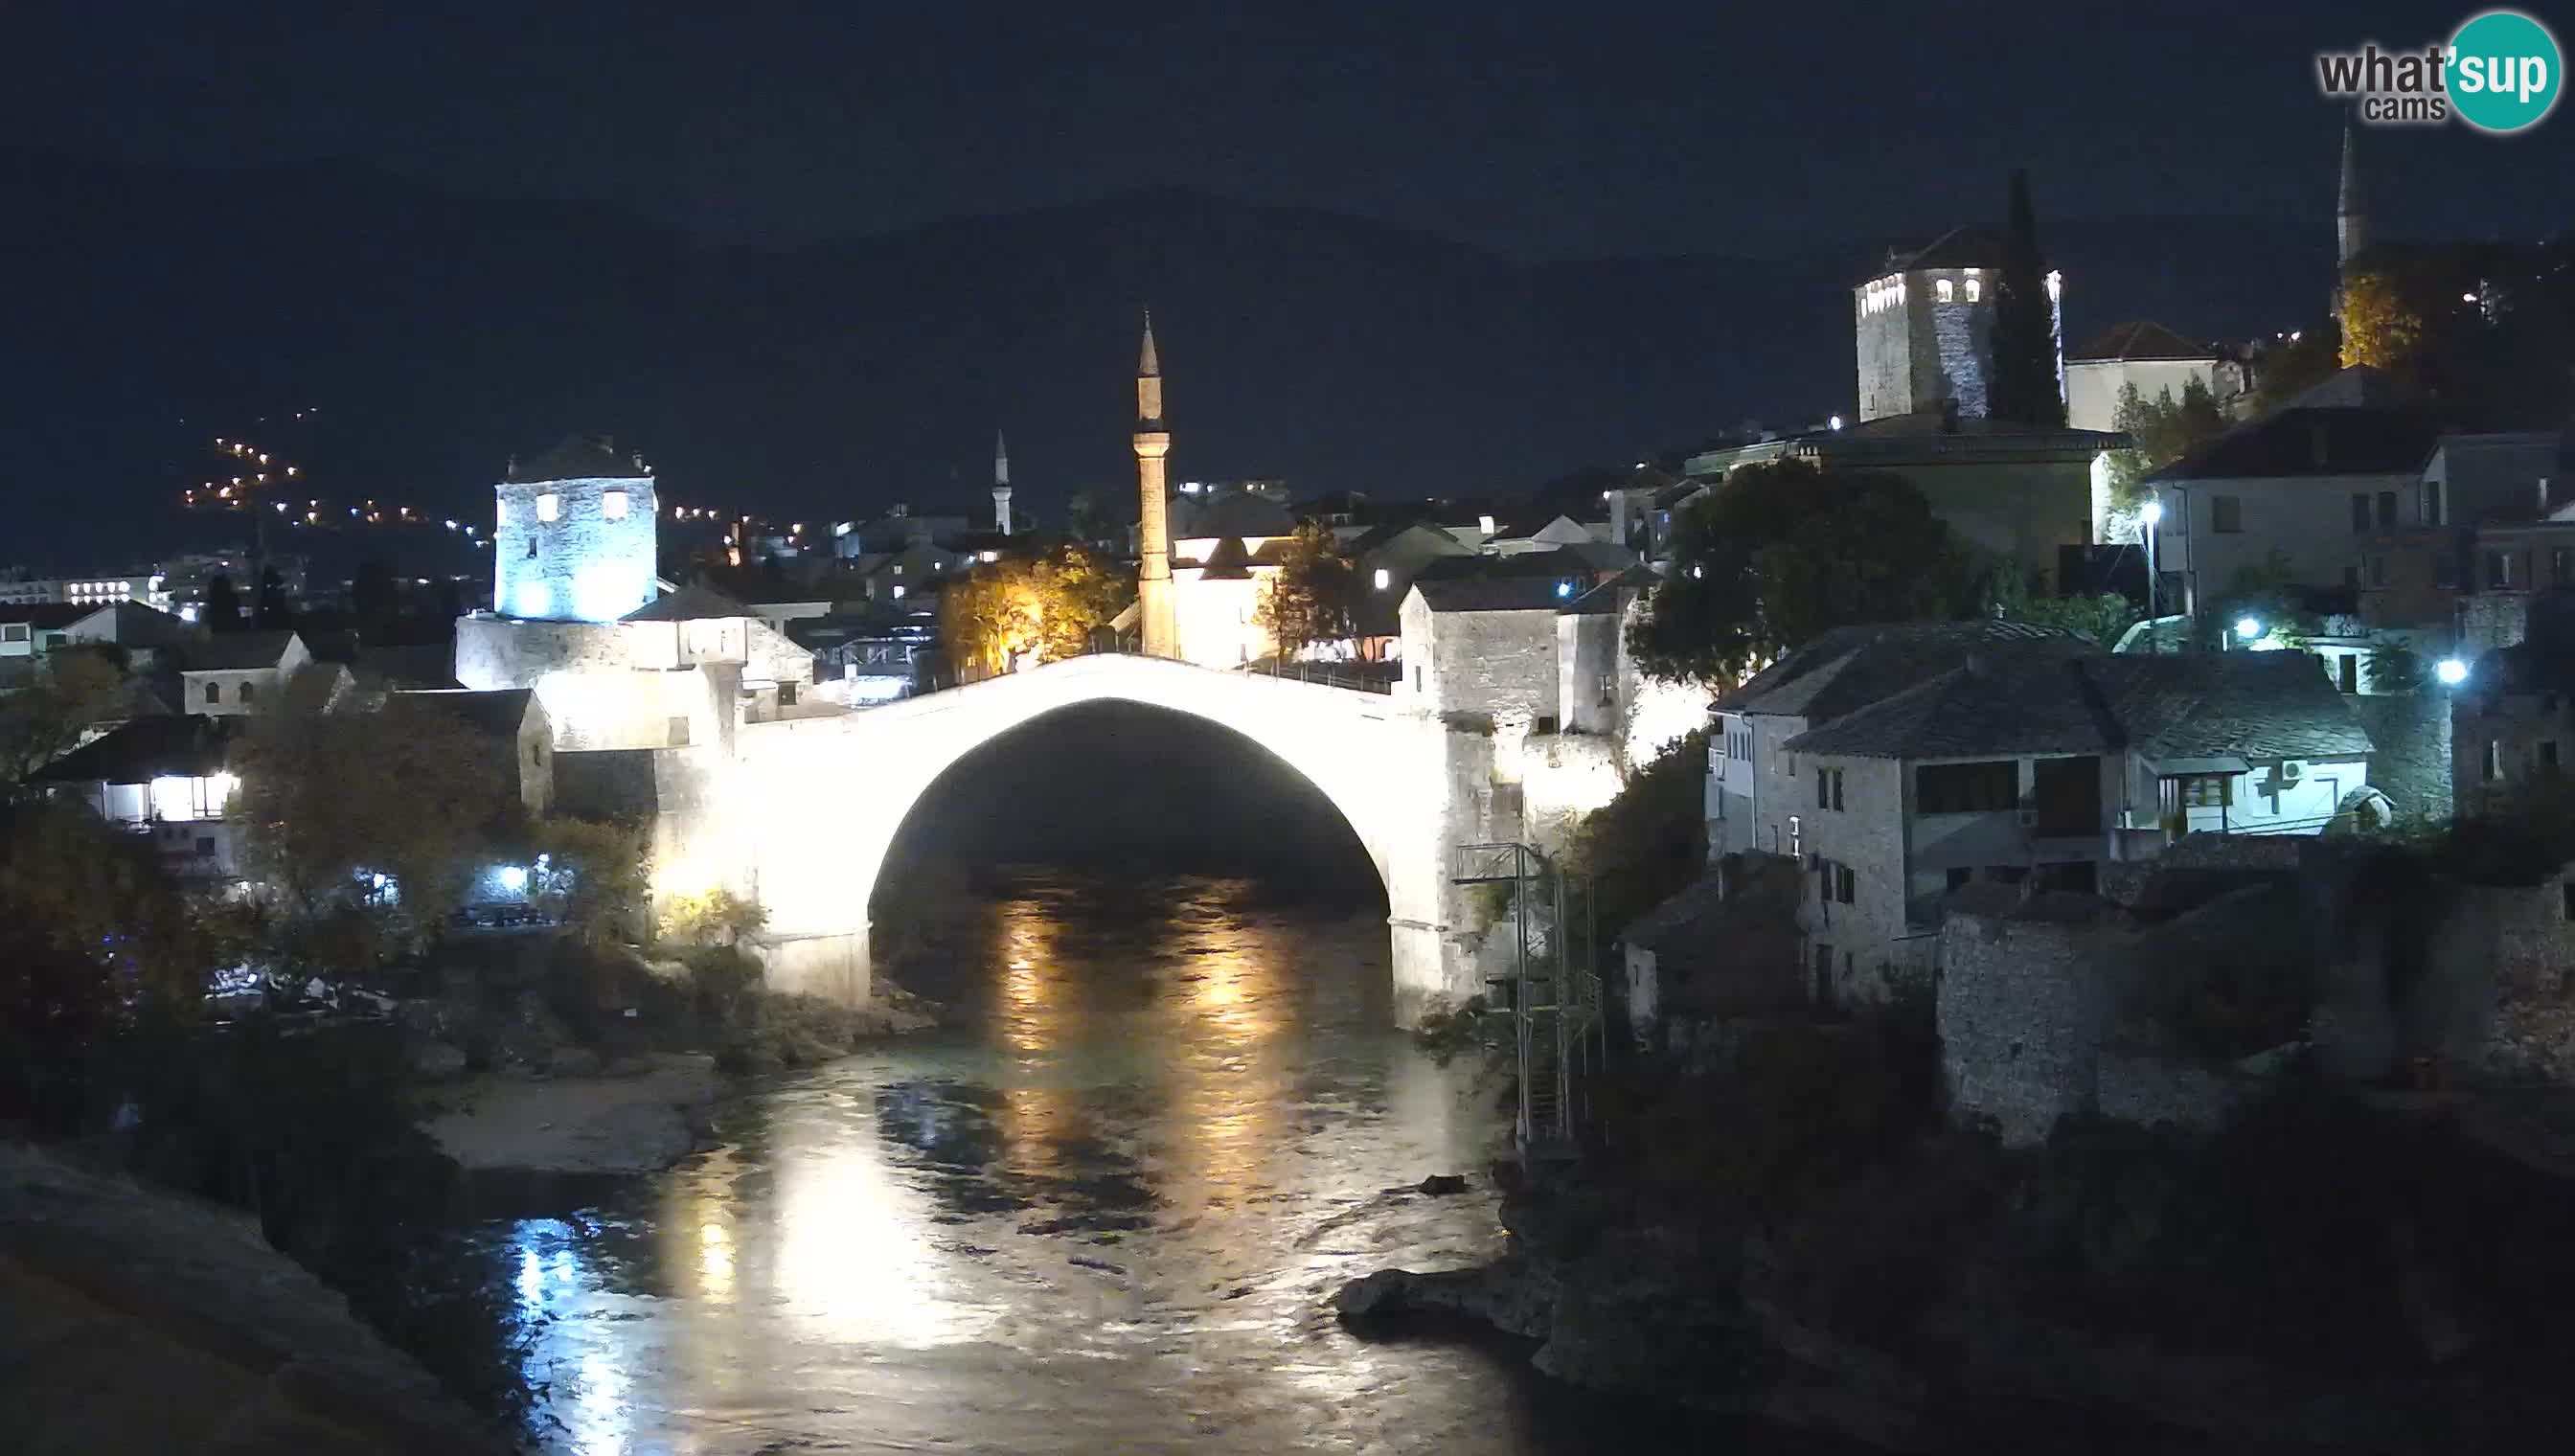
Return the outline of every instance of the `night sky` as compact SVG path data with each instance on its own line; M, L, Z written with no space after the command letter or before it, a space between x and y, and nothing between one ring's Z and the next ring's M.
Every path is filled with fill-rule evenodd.
M1950 5L1478 5L545 6L146 5L85 1L0 10L0 144L104 164L231 168L342 158L459 197L605 204L696 248L794 248L1179 184L1242 203L1308 208L1425 234L1528 265L1665 255L1784 257L1829 249L1836 278L1867 240L1921 240L1959 222L1997 222L2004 176L2025 164L2038 180L2043 234L2116 219L2220 219L2215 236L2324 238L2318 211L2340 113L2315 94L2312 53L2371 40L2412 48L2468 12L2372 3ZM2497 140L2454 126L2368 134L2378 227L2385 237L2538 238L2565 233L2575 205L2575 117L2556 115L2531 134ZM1599 436L1502 442L1464 476L1525 460L1520 487L1702 419L1711 430L1750 412L1833 407L1814 384L1766 400L1739 382L1711 377L1679 402L1609 421L1627 386L1602 389ZM1240 446L1185 470L1286 473L1320 490L1358 478L1373 457L1391 479L1424 473L1373 438L1279 447L1280 422L1234 418L1203 375L1175 397L1203 408L1193 446ZM603 389L602 400L548 401L549 436L631 414L665 451L745 464L750 424L679 421ZM0 420L0 441L24 470L60 471L99 404L88 384L41 404L50 421ZM1078 439L1036 410L1030 468L1075 485L1116 470L1115 431ZM467 503L472 462L545 446L535 425L495 418L430 475ZM919 476L962 458L1004 407L979 405L931 455L889 464ZM823 478L760 459L793 510L829 510ZM2208 330L2269 325L2232 303L2175 322ZM2086 328L2169 306L2161 295L2108 301ZM434 381L384 410L446 411ZM1822 295L1813 317L1837 326L1847 303ZM1132 316L1133 298L1100 298L1101 319ZM2218 289L2223 260L2190 263Z

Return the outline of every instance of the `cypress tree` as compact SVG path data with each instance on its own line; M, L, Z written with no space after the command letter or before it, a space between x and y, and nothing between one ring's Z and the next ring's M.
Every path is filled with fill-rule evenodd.
M1991 341L1993 368L1989 413L1995 421L2040 428L2062 428L2066 418L2057 371L2054 313L2047 289L2047 268L2037 240L2026 171L2016 171L2012 178L2009 213L1997 288Z

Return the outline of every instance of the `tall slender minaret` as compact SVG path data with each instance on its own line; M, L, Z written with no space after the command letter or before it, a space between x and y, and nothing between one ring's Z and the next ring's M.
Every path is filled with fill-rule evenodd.
M2347 121L2343 131L2336 222L2339 275L2347 275L2358 257L2367 247L2367 215L2358 175L2354 131Z
M1166 463L1171 441L1164 419L1163 382L1150 315L1146 310L1138 370L1138 416L1134 436L1140 487L1139 598L1142 651L1148 657L1178 658L1179 650L1170 563Z
M1007 538L1012 532L1012 491L1006 440L1003 433L997 430L994 482L991 493L995 508L996 530Z

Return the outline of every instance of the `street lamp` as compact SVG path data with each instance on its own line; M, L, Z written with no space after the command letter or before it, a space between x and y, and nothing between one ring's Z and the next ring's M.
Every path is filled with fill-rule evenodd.
M2148 643L2150 652L2160 652L2159 629L2157 625L2159 609L2159 582L2156 554L2157 528L2163 516L2163 507L2158 499L2149 499L2140 509L2139 515L2145 530L2145 558L2148 577Z
M2435 674L2439 683L2446 687L2456 687L2463 683L2468 675L2467 665L2455 656L2441 660L2435 667Z
M2235 635L2240 640L2248 643L2260 638L2262 630L2261 623L2249 616L2238 619L2234 626Z

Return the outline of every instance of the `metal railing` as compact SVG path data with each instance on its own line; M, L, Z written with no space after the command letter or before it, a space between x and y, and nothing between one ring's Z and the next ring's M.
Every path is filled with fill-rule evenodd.
M1296 663L1267 665L1248 663L1231 670L1246 675L1269 677L1379 695L1390 695L1394 688L1397 673L1377 674L1352 671L1351 665Z
M1586 1080L1605 1055L1600 983L1593 961L1595 919L1590 880L1568 875L1534 846L1520 841L1459 844L1453 879L1457 884L1499 884L1508 886L1513 959L1510 973L1487 976L1488 992L1505 1001L1512 1020L1518 1104L1515 1130L1523 1156L1571 1154L1585 1115Z

